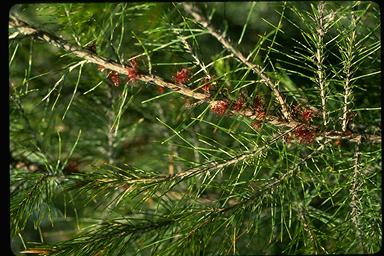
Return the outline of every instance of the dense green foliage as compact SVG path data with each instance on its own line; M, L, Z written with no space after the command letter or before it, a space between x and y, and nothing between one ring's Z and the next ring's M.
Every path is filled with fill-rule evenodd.
M9 31L10 149L11 205L10 209L12 248L15 253L28 252L57 255L200 255L373 253L381 248L381 146L379 137L381 129L380 102L380 29L379 6L370 2L253 2L196 4L194 9L183 3L34 4L15 5L10 14L69 43L132 69L132 75L113 73L71 52L25 34L12 24ZM201 101L176 89L162 88L157 80L145 83L140 75L153 75L179 87L207 97ZM252 117L244 109L251 109ZM205 25L199 18L209 21Z

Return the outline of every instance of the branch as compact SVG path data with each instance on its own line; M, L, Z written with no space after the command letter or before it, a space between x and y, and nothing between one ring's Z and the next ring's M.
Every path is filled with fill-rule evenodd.
M315 233L310 222L304 212L305 212L304 206L301 206L301 209L298 210L299 214L299 218L301 221L303 225L304 230L308 233L309 238L311 241L313 246L313 250L312 253L314 254L318 254L316 253L319 249L319 246L325 253L325 249L322 246L318 244L317 238Z
M348 109L350 97L352 93L351 83L352 73L351 67L352 65L354 48L356 37L356 19L355 15L352 15L352 19L351 24L352 28L353 28L349 38L347 40L347 52L345 55L346 59L344 63L344 73L345 77L344 82L344 95L343 93L344 99L343 113L342 120L342 131L346 131L348 122L348 116L350 112L349 107Z
M326 32L325 30L324 17L324 9L325 3L321 1L318 5L318 16L317 40L315 60L317 67L317 82L319 86L320 90L321 102L323 121L324 127L326 127L328 122L327 118L326 105L326 91L325 93L326 87L325 74L323 66L324 54L324 46L323 39Z
M44 41L52 45L71 53L76 56L88 61L90 63L101 65L110 70L126 75L127 71L125 66L116 62L97 55L91 51L74 45L61 38L54 35L48 32L38 29L31 25L19 19L11 14L9 23L10 27L16 28L21 34L32 37L36 39ZM196 92L183 85L166 82L160 77L153 75L138 74L137 80L148 83L152 83L162 87L168 88L175 92L195 99L201 101L207 102L212 106L218 102L214 100L210 100L210 96L206 94ZM268 116L264 120L276 125L293 127L299 124L293 120L289 123L274 116ZM250 109L246 109L242 111L230 111L233 113L243 115L251 119L257 119L257 115ZM262 74L264 76L264 80L269 78Z
M191 3L183 3L184 10L188 13L192 15L195 20L201 25L208 30L208 32L218 40L223 46L225 48L235 56L238 61L244 64L255 72L259 76L260 76L264 83L272 90L278 101L281 106L282 113L286 120L293 121L293 120L289 111L286 103L281 93L277 87L277 83L272 82L272 81L263 71L262 67L256 64L251 63L247 58L245 58L243 54L232 46L230 42L214 28L210 25L208 20L200 13L198 9L194 8Z
M295 128L303 123L293 120L280 93L269 77L264 74L260 66L251 63L239 52L232 47L229 42L216 32L201 15L191 9L191 5L184 3L186 9L191 11L197 20L201 22L204 27L204 24L213 35L242 62L257 72L265 83L270 86L281 104L284 116L288 121L276 116L270 115L265 116L264 119L260 120L257 113L251 107L246 107L236 111L232 109L228 109L226 114L240 115L252 119L267 122L273 125L291 128ZM112 70L124 75L128 74L125 66L114 61L110 60L98 55L91 51L74 45L61 38L50 33L36 28L12 15L10 15L9 26L16 29L22 34L48 43L87 61L90 63L101 65L108 69ZM202 102L207 102L211 107L216 105L220 101L212 100L208 94L196 92L183 85L172 83L165 81L160 77L154 75L138 74L137 80L147 83L152 83L159 86L168 88L175 92L192 98ZM376 143L381 142L381 137L374 135L366 135L363 139ZM331 139L339 139L344 137L339 134L335 136L327 136ZM354 139L357 136L348 137ZM323 135L319 134L320 138Z
M283 133L279 134L269 141L269 143L252 151L244 153L231 159L224 160L219 162L217 161L208 162L208 163L201 166L198 166L182 172L180 172L173 176L174 178L178 178L182 179L205 172L212 170L222 169L222 168L235 164L239 162L244 161L260 153L267 147L281 138L293 130L293 128Z
M360 153L361 136L360 136L357 141L356 146L355 144L354 165L354 171L352 179L352 186L350 190L351 196L351 219L357 231L357 235L364 250L364 246L360 224L359 219L361 204L358 194L362 185L361 178L360 178L362 174L359 169L361 152Z
M179 37L181 41L184 45L185 49L188 51L195 61L196 64L200 66L203 71L206 75L209 80L211 77L209 73L206 68L205 64L202 62L201 62L199 57L193 51L191 47L187 41L184 37L181 36Z
M324 138L331 139L335 140L340 139L348 140L350 142L359 143L362 141L368 141L372 143L381 143L382 139L383 138L379 135L369 134L362 135L358 133L352 133L336 131L331 131L333 132L324 132L320 137L319 135L316 139L320 140Z
M86 49L71 44L63 39L52 34L41 30L34 27L12 15L11 14L9 23L10 27L16 28L21 33L46 42L52 45L71 53L76 56L88 61L88 62L104 66L106 68L117 72L121 74L128 74L125 66L111 60L101 57ZM207 95L201 93L195 92L186 87L182 85L170 83L165 81L161 78L157 76L153 75L138 75L137 80L149 83L153 83L162 87L168 88L174 91L197 100L207 100Z

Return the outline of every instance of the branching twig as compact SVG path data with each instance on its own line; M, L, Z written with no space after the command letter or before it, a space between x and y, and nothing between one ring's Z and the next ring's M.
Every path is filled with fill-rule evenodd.
M236 58L239 61L254 71L273 92L277 99L281 107L281 110L284 117L286 119L289 121L293 120L289 111L286 103L283 96L277 87L277 84L272 81L270 77L266 75L262 68L259 65L251 63L241 52L234 48L230 42L214 28L204 16L195 8L189 3L183 3L183 6L186 12L192 15L195 20L205 28L207 29L209 33L213 36L222 44L224 48L231 52Z
M12 15L11 14L9 24L10 26L18 29L22 34L31 36L37 39L45 41L52 45L62 49L90 62L101 65L110 70L116 71L121 74L128 74L125 66L118 63L99 56L88 50L73 45L61 38L36 28L32 26ZM187 96L193 98L197 100L205 100L208 96L202 93L195 92L184 86L179 84L170 83L165 81L161 78L157 76L153 75L138 75L137 78L138 80L149 83L153 83L160 86L168 88L174 91Z
M188 51L195 61L196 64L200 66L203 71L207 76L208 80L209 79L211 78L208 71L207 71L206 67L204 63L200 61L199 57L193 51L191 47L187 41L184 37L180 37L180 39L184 45L186 50Z
M311 225L310 227L310 223L307 219L307 217L304 212L303 206L300 207L302 208L298 210L299 212L299 216L302 222L304 230L308 233L310 239L313 245L313 254L317 254L319 247L323 250L324 253L325 249L322 246L318 244L317 240L316 235L312 229Z
M354 46L356 37L356 29L355 31L356 23L356 19L354 15L352 15L352 22L351 20L352 31L350 35L346 40L348 40L347 47L346 59L344 62L344 76L345 74L344 83L344 104L343 108L342 125L342 131L346 131L348 122L349 107L348 109L349 104L350 96L352 92L351 85L352 72L351 67L353 59Z
M354 163L354 171L352 181L352 186L350 190L351 196L352 196L351 201L351 219L357 231L357 235L359 238L361 243L363 240L359 221L360 210L358 193L362 184L361 183L361 173L359 168L360 162L360 157L361 153L360 151L361 135L357 140L357 142L355 146ZM362 247L364 248L364 244L362 242Z
M326 88L325 73L323 68L324 54L324 44L323 40L326 32L325 30L324 23L325 18L324 11L325 3L322 1L318 3L318 16L317 41L315 59L317 67L317 82L320 89L321 103L322 109L323 123L325 128L328 123L328 119L326 109Z
M336 140L337 139L344 139L355 143L359 141L360 140L364 141L368 141L372 143L381 143L382 139L381 135L365 134L363 137L361 134L355 133L350 133L350 134L342 132L334 131L330 132L325 132L321 135L316 138L318 140L325 139L323 138Z
M237 163L248 159L260 153L267 147L271 144L275 142L286 135L288 133L293 130L293 128L288 131L283 133L276 136L263 146L258 148L258 149L248 152L242 154L229 160L225 160L220 162L218 161L213 161L203 165L192 168L183 172L181 172L177 173L174 177L176 178L183 179L187 177L196 175L205 172L212 170L218 170Z

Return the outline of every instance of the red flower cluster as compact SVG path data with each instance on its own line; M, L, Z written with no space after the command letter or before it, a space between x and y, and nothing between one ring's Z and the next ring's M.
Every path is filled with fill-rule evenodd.
M313 111L310 109L304 109L302 112L302 117L305 122L311 122L312 120L313 115Z
M130 80L135 80L137 77L137 63L135 59L134 59L130 61L130 63L131 67L126 68L128 76ZM110 71L108 74L108 78L110 78L114 85L115 86L119 86L120 84L120 80L119 73L115 71ZM105 66L101 65L98 65L98 69L101 73L102 72L105 70Z
M263 119L265 116L265 112L264 107L262 101L259 96L256 96L254 102L254 107L255 113L258 119Z
M204 84L201 88L204 92L209 94L210 92L210 88L212 84L211 85L210 78L207 77L204 81Z
M252 121L251 126L257 130L260 128L261 124L261 122L257 120L253 122Z
M262 109L256 109L256 114L258 119L264 119L265 115L265 111Z
M116 87L120 85L120 78L118 72L114 71L112 71L109 73L109 77L113 83Z
M223 115L226 111L229 105L227 101L223 100L218 100L220 101L213 101L211 104L211 111L216 114L219 115Z
M188 70L185 68L184 68L179 71L177 71L175 78L176 83L180 84L184 84L188 79Z
M245 101L243 97L239 97L236 101L233 106L233 110L236 111L240 111L243 107L245 103Z
M158 86L158 91L160 94L164 93L165 89L164 87L160 86Z
M294 136L300 140L300 143L308 143L306 144L312 143L315 137L316 137L316 133L315 129L311 128L303 127L304 126L300 126L294 129Z
M130 66L132 67L128 67L126 68L128 77L130 81L131 80L134 81L137 77L138 73L137 75L137 63L135 59L132 59L130 62Z
M337 138L334 144L336 145L334 146L340 147L342 143L342 141L339 137L338 140Z
M296 118L300 121L302 122L309 123L312 121L313 117L313 110L309 108L306 108L304 109L300 106L297 105L293 107L293 111L292 113L294 116Z

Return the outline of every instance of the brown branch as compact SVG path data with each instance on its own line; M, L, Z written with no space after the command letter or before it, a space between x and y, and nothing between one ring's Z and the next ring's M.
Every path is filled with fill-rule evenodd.
M10 27L16 28L21 33L46 42L52 45L71 53L76 56L88 61L88 62L104 66L106 68L117 72L121 74L128 74L125 66L97 55L87 49L81 48L70 43L61 38L54 35L50 33L36 28L21 20L16 17L11 15L9 22ZM137 80L149 83L153 83L162 87L168 88L174 91L197 100L207 100L207 95L200 93L194 91L182 85L178 84L170 83L165 81L161 78L157 76L153 75L138 75Z
M184 10L188 13L192 15L195 20L201 25L208 30L208 32L218 40L223 46L225 48L230 52L236 57L235 59L246 65L246 66L254 71L273 92L281 106L282 113L286 120L293 121L293 120L283 96L277 87L277 83L275 83L268 77L260 66L256 64L251 63L241 52L234 48L230 42L214 28L210 24L208 20L200 13L198 9L194 8L191 3L183 3Z
M91 63L101 65L108 69L115 71L121 74L127 75L127 70L125 66L116 62L97 55L93 52L83 48L74 45L61 38L50 33L37 28L19 19L13 15L10 15L9 26L18 30L21 34L35 38L35 39L44 41ZM284 110L285 103L279 92L272 82L262 71L260 67L249 62L244 58L242 54L233 48L225 39L206 24L211 32L215 34L220 42L227 48L234 52L233 54L240 60L257 72L259 72L264 82L272 87L282 106L283 113L288 122L282 118L271 115L267 115L261 120L252 108L245 107L238 111L230 109L226 112L228 114L244 116L250 119L255 119L260 121L267 122L276 126L281 126L290 128L294 128L303 124L292 119L289 112ZM184 85L172 83L165 81L160 77L154 75L138 74L137 80L148 83L152 83L159 86L168 88L175 92L189 97L202 102L207 102L210 106L214 106L218 101L211 99L209 94L200 93L190 89ZM348 139L353 142L358 135L344 136L335 132L330 132L317 135L332 139ZM377 143L381 143L381 137L376 135L366 135L363 140ZM202 19L207 22L201 15L194 11L192 12L198 19ZM192 7L188 4L184 5L188 7Z
M368 141L372 143L381 143L382 139L383 138L379 135L369 134L365 134L363 137L361 134L357 133L348 133L337 131L334 131L330 132L325 132L316 139L320 139L324 138L336 140L338 139L342 139L350 141L350 142L359 143L363 141Z

